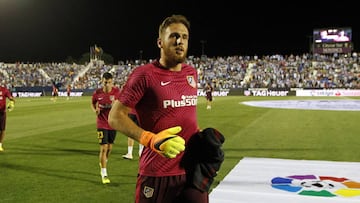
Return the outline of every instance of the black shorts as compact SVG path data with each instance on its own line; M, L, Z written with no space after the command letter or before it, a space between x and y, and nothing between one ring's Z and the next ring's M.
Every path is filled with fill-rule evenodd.
M0 111L0 131L1 131L5 130L6 124L6 112Z
M100 145L105 144L113 144L115 140L116 136L116 130L97 129L98 140Z
M211 93L207 93L206 96L206 100L211 101L213 100L212 95Z
M139 175L137 180L136 189L136 198L135 202L139 203L154 202L188 203L208 203L209 199L207 192L203 192L187 184L186 183L186 175L155 177L143 176Z

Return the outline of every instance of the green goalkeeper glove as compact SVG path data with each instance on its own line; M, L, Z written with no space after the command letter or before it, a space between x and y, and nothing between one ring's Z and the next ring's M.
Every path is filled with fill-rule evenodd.
M160 154L165 157L170 158L174 158L181 152L185 150L185 140L181 137L176 134L178 133L182 130L180 126L176 126L176 127L169 128L162 131L156 134L153 133L148 131L143 131L140 138L140 143L145 146L150 148L154 151Z
M10 101L7 106L7 110L10 111L12 111L13 110L15 105L14 101Z

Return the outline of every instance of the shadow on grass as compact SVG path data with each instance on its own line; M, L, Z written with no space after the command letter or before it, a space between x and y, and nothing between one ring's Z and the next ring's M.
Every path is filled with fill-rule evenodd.
M97 185L101 184L100 169L98 163L98 149L91 150L83 149L64 148L39 145L25 145L22 147L19 146L7 148L5 152L1 154L1 170L2 174L11 174L10 176L1 176L1 182L11 181L14 177L14 174L21 174L20 177L24 176L23 174L32 174L25 176L32 178L42 181L46 181L46 176L54 178L66 179L66 181L59 181L60 184L65 184L62 182L75 181L81 181L91 183ZM118 165L121 165L119 160L116 160L114 155L110 158L112 159L110 169L111 177L114 181L107 187L118 187L120 183L119 179L121 179L121 185L133 185L136 178L136 168L131 172L124 169L119 170ZM133 165L136 167L137 161L134 162L128 166Z

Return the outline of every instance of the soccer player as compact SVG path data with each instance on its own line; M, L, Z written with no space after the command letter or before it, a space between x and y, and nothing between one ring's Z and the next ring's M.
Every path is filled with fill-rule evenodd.
M67 100L69 100L71 95L71 84L68 84L66 89L67 93Z
M123 155L122 157L125 159L133 160L133 153L134 139L128 137L128 150L127 154ZM131 119L132 120L138 125L139 125L137 117L136 112L133 108L132 110L128 115ZM139 149L138 154L140 158L144 145L143 147L143 145L139 143Z
M14 108L15 104L15 100L11 94L11 93L8 88L4 86L0 86L0 152L3 152L4 150L3 146L2 146L5 135L6 122L7 114L6 116L6 111L12 111ZM7 106L7 97L10 101Z
M58 96L58 92L59 90L57 85L55 81L52 81L52 88L53 88L52 92L52 96L51 100L54 102L56 102Z
M159 28L157 43L160 53L160 58L149 63L135 68L129 76L121 92L119 99L115 101L109 115L109 122L110 126L144 145L144 149L140 157L135 196L135 203L146 203L194 202L201 203L208 202L208 193L190 187L186 180L186 171L181 165L181 161L184 154L185 144L191 137L199 132L196 110L197 100L197 72L195 68L185 63L187 57L190 23L184 15L173 15L164 19ZM140 126L136 125L127 115L133 107L137 111Z
M92 110L96 113L97 117L96 121L97 125L97 134L100 147L99 159L99 163L101 170L100 175L101 173L102 183L105 184L111 183L108 177L107 168L107 162L109 158L116 136L116 130L110 127L108 123L108 115L112 105L115 98L119 97L120 92L119 88L113 85L113 77L111 73L105 72L102 77L102 81L103 87L96 89L93 93L91 106Z
M207 108L207 109L211 109L211 107L213 99L212 95L213 89L213 88L210 83L209 81L206 85L204 90L206 94Z

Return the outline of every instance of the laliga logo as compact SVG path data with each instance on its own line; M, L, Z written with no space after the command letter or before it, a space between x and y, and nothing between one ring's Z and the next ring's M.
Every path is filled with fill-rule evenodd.
M330 197L340 196L345 197L349 197L360 196L360 183L351 180L346 178L343 178L327 176L304 175L303 175L291 175L293 176L280 177L276 177L271 180L272 187L277 189L295 193L299 195L315 196Z

